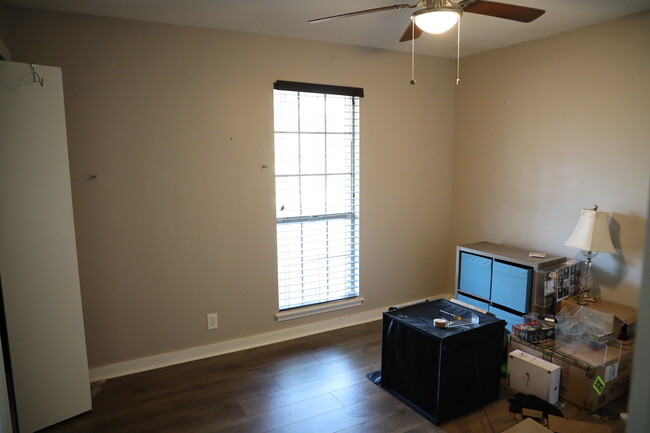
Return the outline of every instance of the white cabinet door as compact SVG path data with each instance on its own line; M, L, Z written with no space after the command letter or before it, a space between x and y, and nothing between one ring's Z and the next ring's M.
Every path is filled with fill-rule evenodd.
M44 82L43 86L33 81L30 65L0 61L0 267L19 427L22 433L29 433L89 410L91 403L73 219L61 69L36 65L36 70Z

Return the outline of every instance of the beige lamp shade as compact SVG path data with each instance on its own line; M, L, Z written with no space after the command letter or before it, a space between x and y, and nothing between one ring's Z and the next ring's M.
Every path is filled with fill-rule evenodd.
M615 252L616 250L613 246L609 229L609 213L605 212L601 212L594 209L581 209L581 214L577 225L574 231L570 237L565 243L565 245L587 251L602 252Z

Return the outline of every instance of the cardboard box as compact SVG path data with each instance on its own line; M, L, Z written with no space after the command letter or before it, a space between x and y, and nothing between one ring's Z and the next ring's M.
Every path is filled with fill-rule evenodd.
M612 431L610 426L604 424L600 424L558 417L553 415L549 415L548 420L548 428L542 425L530 418L526 418L512 427L502 433L593 433L611 433Z
M549 414L548 421L548 426L551 431L557 433L611 433L612 431L610 426L608 425L563 418Z
M525 394L532 394L554 405L559 399L560 377L561 367L537 357L519 350L515 350L509 353L508 360L508 369L507 384L512 388Z
M552 431L541 425L535 421L530 418L526 418L520 422L502 433L552 433Z
M588 356L574 356L564 352L547 347L532 344L518 338L513 335L509 335L508 351L519 350L545 360L561 367L560 398L590 411L594 411L628 392L630 380L633 351L625 348L620 352L620 356L607 359L603 366L590 364Z

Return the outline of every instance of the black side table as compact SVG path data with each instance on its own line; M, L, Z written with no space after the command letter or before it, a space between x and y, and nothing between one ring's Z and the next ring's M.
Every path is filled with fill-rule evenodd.
M500 386L500 369L502 365L505 321L477 312L443 299L408 306L383 313L382 353L380 386L413 408L436 425L452 419L498 398ZM440 311L443 310L469 320L472 313L479 317L479 323L466 326L442 329L434 327L433 318L453 319Z

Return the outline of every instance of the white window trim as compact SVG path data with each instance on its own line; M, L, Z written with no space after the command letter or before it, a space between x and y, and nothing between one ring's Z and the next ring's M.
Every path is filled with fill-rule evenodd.
M330 214L276 218L276 228L279 224L292 223L299 223L312 222L318 220L328 221L332 219L344 219L357 223L352 226L352 242L357 252L347 271L352 270L352 273L345 275L353 275L354 292L347 286L348 295L357 295L353 298L341 298L337 296L331 297L328 284L327 299L340 299L331 301L321 300L329 305L319 303L300 306L303 302L296 303L294 308L290 307L280 310L275 316L278 321L288 320L361 305L364 299L359 297L359 291L358 250L359 246L358 233L358 220L359 216L358 201L358 183L359 179L358 166L358 148L359 144L358 113L360 100L363 96L363 89L359 88L345 87L293 82L278 81L274 83L274 90L303 93L312 93L328 95L338 95L352 98L352 132L354 144L351 149L351 168L357 167L349 173L329 173L329 175L337 175L341 174L352 175L352 201L355 205L352 212L334 214ZM279 284L279 291L282 299L284 285ZM282 302L281 306L289 306L293 304ZM277 178L282 176L276 175L276 194L277 192ZM294 283L290 284L287 288L292 288ZM274 97L274 112L276 110ZM278 275L280 281L280 269ZM275 130L276 136L279 131ZM348 214L353 218L348 218Z
M286 310L276 313L275 317L278 322L280 322L305 317L329 312L344 309L361 306L365 300L363 297L355 297L338 301L334 301L313 305Z

